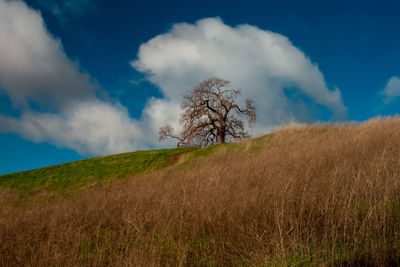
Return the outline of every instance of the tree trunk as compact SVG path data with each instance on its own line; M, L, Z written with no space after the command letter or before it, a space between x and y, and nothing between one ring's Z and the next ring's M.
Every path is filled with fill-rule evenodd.
M220 132L222 133L218 133L217 136L217 140L219 144L225 144L225 136L224 132Z

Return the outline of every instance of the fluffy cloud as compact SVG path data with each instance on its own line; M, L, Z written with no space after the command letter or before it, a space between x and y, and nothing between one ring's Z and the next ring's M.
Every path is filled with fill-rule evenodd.
M94 97L94 92L96 87L90 80L89 76L85 73L80 72L78 64L70 61L65 54L60 40L53 37L46 29L40 13L29 8L24 2L18 1L8 1L0 0L0 87L12 100L17 106L26 106L30 100L48 108L55 108L60 109L72 102L81 101L85 101Z
M264 133L283 123L305 120L304 114L310 111L309 105L286 95L285 88L289 88L308 97L313 102L330 109L335 116L342 116L345 112L339 90L329 90L319 69L297 48L284 36L270 32L248 25L233 27L225 25L221 20L213 18L201 20L192 25L184 23L176 24L166 33L160 35L141 45L137 59L131 62L132 66L140 72L145 73L147 78L160 89L164 97L149 99L140 119L131 119L127 110L116 101L111 102L99 99L96 95L102 90L91 80L89 75L81 70L78 64L70 60L65 53L60 40L54 37L47 31L40 13L30 8L23 1L0 1L0 91L8 95L15 107L19 108L21 114L18 118L0 115L0 132L16 133L35 142L49 142L61 147L67 147L82 153L89 153L99 155L150 148L159 146L157 133L160 126L169 123L178 128L178 120L182 95L191 91L199 82L212 76L217 76L231 80L235 88L242 88L243 98L254 98L258 111L257 133ZM175 142L169 141L161 146L172 146ZM35 109L31 109L31 103L35 103Z
M141 133L138 129L138 123L130 118L127 110L118 103L111 103L100 100L96 97L97 85L91 81L89 75L80 71L78 64L69 60L63 49L61 42L50 34L46 29L40 13L30 8L22 1L0 1L0 91L8 95L14 106L19 108L22 115L18 118L0 115L0 131L17 133L27 139L37 142L50 142L59 146L73 149L81 153L88 153L99 155L128 151L146 147ZM35 104L36 110L30 109L31 103Z
M183 95L193 89L199 82L212 76L216 76L233 81L231 86L242 89L243 98L251 98L255 100L258 113L257 128L260 133L270 130L275 126L293 121L303 121L307 119L302 115L308 112L298 112L306 107L305 103L288 97L284 89L293 88L299 94L308 97L312 102L328 108L337 119L345 116L346 110L342 102L341 95L339 89L329 90L322 74L317 65L313 64L307 56L290 42L287 37L246 24L233 27L226 25L218 18L209 18L200 20L194 24L180 23L174 25L167 33L161 34L141 45L137 59L130 63L137 70L146 74L148 79L160 88L166 99L154 101L148 105L148 109L157 109L156 105L162 105L166 103L178 105ZM159 113L158 121L170 120L171 113ZM175 118L179 117L174 113Z
M145 148L145 140L140 129L136 126L136 122L130 118L127 110L118 104L113 105L99 101L91 101L78 104L72 108L61 114L49 113L26 112L18 119L6 117L0 115L0 128L5 129L9 132L17 133L26 138L36 142L49 141L59 146L71 148L81 153L90 153L96 155L125 152L134 149Z
M394 76L390 78L382 92L383 95L385 96L384 101L385 104L389 104L394 98L400 96L400 78L396 76Z

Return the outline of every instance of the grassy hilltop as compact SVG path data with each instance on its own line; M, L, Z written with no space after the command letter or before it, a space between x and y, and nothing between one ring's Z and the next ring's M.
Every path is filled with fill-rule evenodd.
M400 265L400 118L396 118L378 119L359 124L296 126L282 128L268 135L236 144L219 145L197 150L181 149L136 152L84 160L30 171L0 176L0 266L183 266L235 266L343 266L354 265L377 266Z

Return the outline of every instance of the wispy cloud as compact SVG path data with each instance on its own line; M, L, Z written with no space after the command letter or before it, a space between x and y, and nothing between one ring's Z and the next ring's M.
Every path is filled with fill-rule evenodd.
M385 105L390 103L396 98L400 96L400 78L396 76L394 76L390 78L385 87L381 93L384 97L383 101Z
M98 12L97 4L97 0L64 0L60 1L48 0L38 0L38 4L43 8L51 12L58 19L61 24L68 22L72 17L79 17L89 12Z

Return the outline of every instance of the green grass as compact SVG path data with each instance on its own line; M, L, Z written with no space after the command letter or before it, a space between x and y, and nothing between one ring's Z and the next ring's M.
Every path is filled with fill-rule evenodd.
M181 148L177 149L169 149L142 151L133 152L94 158L87 159L28 171L6 174L0 176L0 187L6 187L10 188L14 191L20 192L55 191L68 192L82 188L89 185L113 181L133 176L150 170L154 170L164 166L174 154L188 150L189 148Z
M184 157L186 161L201 157L205 157L211 154L216 151L221 147L225 145L215 144L217 145L214 145L199 149L196 150L186 154Z
M0 189L10 189L19 195L17 203L21 200L28 200L44 192L69 193L91 186L98 185L104 185L116 181L132 177L141 173L158 169L167 165L172 156L178 153L188 151L181 157L180 165L179 169L183 169L193 163L195 159L209 156L214 153L234 153L248 149L247 143L232 143L234 144L215 145L200 149L186 148L168 149L139 151L87 159L33 170L0 175ZM250 140L250 150L258 151L263 145L264 137Z

